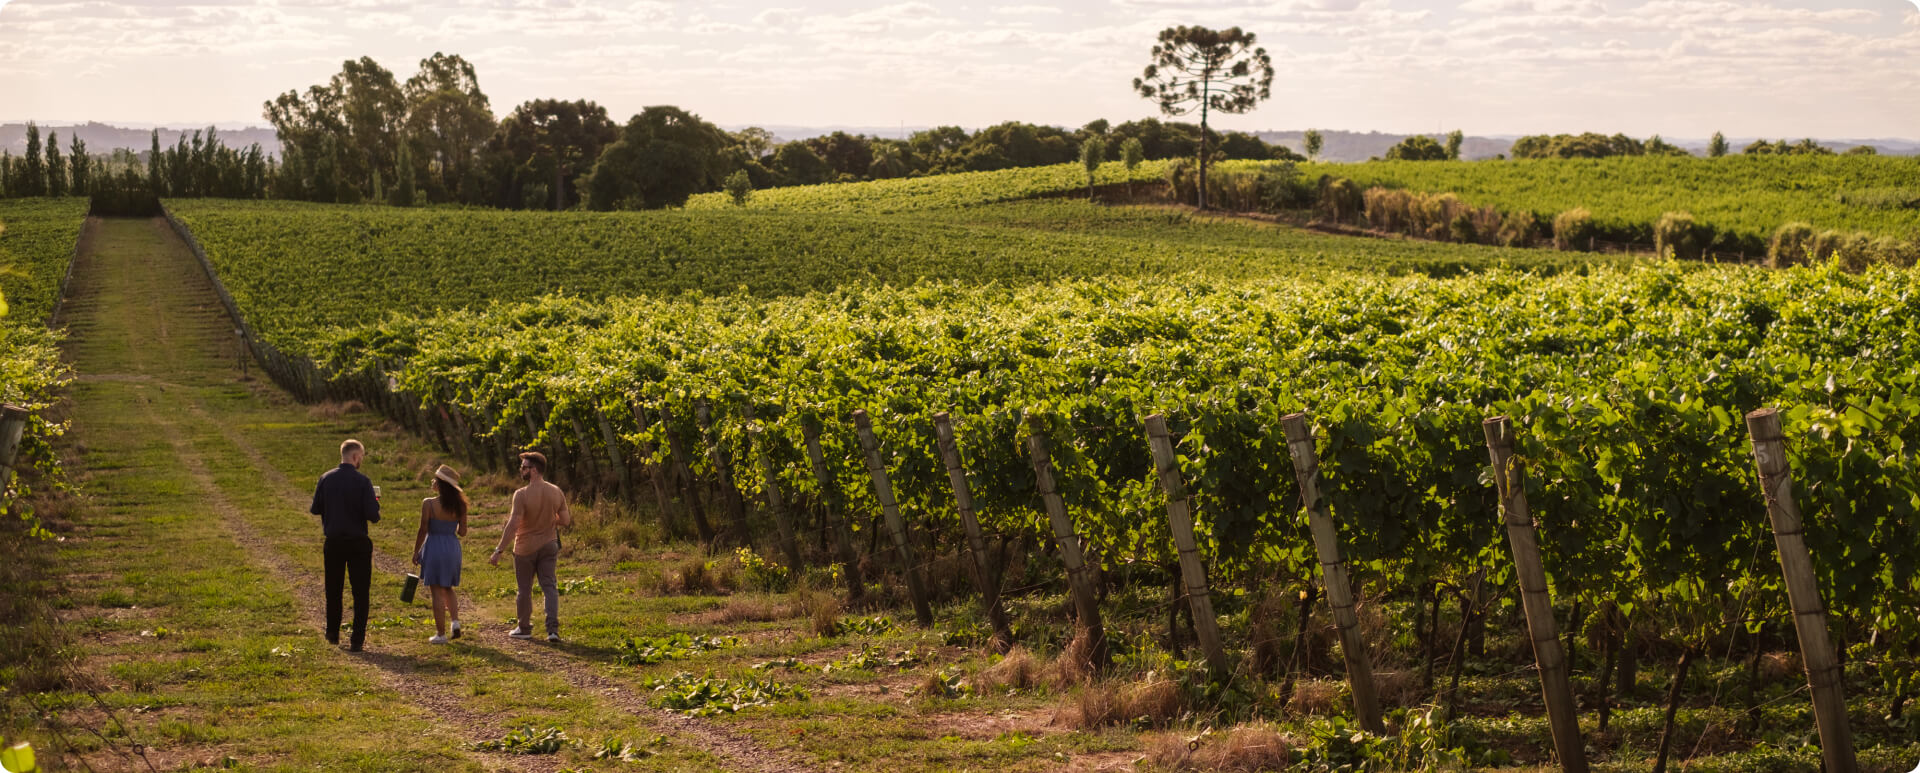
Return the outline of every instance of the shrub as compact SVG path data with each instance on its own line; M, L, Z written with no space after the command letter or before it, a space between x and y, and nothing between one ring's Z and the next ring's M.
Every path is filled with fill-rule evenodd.
M1654 239L1657 252L1663 256L1669 255L1681 259L1697 260L1704 256L1707 247L1712 241L1712 228L1696 223L1689 212L1666 212L1654 227Z
M1463 212L1455 216L1449 226L1451 241L1466 243L1472 243L1477 241L1478 234L1472 218L1468 213Z
M1337 223L1351 223L1359 220L1365 208L1365 199L1363 193L1352 180L1342 177L1322 176L1319 181L1318 211L1320 218Z
M1597 234L1597 228L1589 211L1584 208L1576 208L1564 212L1554 218L1553 225L1553 236L1555 248L1562 251L1589 251Z
M1530 247L1540 239L1544 229L1539 217L1530 211L1506 214L1500 221L1497 227L1494 242L1507 247Z
M1775 268L1782 268L1810 263L1814 255L1813 249L1814 232L1810 224L1802 222L1795 222L1782 225L1774 233L1768 245L1766 265Z

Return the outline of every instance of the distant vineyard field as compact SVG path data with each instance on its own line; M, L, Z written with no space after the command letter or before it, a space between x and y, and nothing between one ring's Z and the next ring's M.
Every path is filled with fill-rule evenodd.
M52 311L89 205L85 198L35 199L0 199L0 280L0 288L12 310L7 321L14 324L43 322Z
M1066 201L1012 203L918 217L739 211L568 213L430 210L180 199L168 206L193 232L257 333L292 352L306 351L303 341L325 326L356 323L392 312L468 308L559 293L589 298L691 294L776 296L825 291L848 285L902 285L928 279L1016 285L1098 276L1317 277L1350 271L1447 275L1503 266L1550 272L1583 268L1596 260L1590 256L1393 240L1356 239L1149 209L1119 210Z
M883 214L980 205L1085 190L1088 182L1086 171L1079 163L1048 166L891 179L861 182L775 188L753 192L745 208L797 212L851 212ZM1168 161L1149 161L1129 171L1116 161L1103 164L1096 176L1096 184L1103 185L1162 180ZM687 204L688 209L723 209L735 206L727 193L711 193L694 196Z
M1755 251L1780 225L1804 221L1818 230L1860 231L1879 236L1914 238L1920 231L1920 203L1920 159L1909 157L1800 156L1736 156L1718 158L1662 157L1455 162L1386 161L1307 165L1304 172L1347 177L1362 186L1385 186L1427 192L1454 192L1471 205L1547 215L1581 207L1591 210L1597 224L1610 231L1636 234L1649 243L1653 225L1666 212L1685 211L1719 231L1735 234ZM1904 190L1913 196L1889 195Z

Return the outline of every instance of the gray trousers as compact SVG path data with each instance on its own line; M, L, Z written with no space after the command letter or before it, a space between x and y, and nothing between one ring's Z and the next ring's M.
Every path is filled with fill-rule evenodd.
M531 618L532 608L531 587L536 575L544 595L546 632L555 635L559 632L558 610L559 598L555 570L559 546L558 540L546 544L528 556L514 555L514 565L517 584L516 607L516 619L519 630L532 631Z

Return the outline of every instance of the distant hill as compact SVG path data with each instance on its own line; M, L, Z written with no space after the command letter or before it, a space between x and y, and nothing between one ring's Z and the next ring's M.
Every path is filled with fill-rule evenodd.
M89 122L81 125L38 125L43 142L49 132L57 133L63 154L76 134L86 143L89 153L107 153L119 147L139 152L150 149L151 129L118 127L96 122ZM268 155L277 157L281 146L273 129L261 127L250 127L243 129L220 129L218 133L223 144L230 148L243 149L257 142ZM0 123L0 146L18 156L24 153L26 145L26 125L22 123ZM190 136L195 131L204 131L206 126L184 128L159 128L160 141L163 147L171 147L184 135Z

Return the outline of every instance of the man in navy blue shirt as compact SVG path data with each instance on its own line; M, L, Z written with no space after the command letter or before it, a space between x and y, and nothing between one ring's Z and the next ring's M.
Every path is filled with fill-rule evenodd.
M320 477L309 512L321 517L325 538L323 557L327 606L326 641L338 645L342 614L343 575L350 578L354 597L354 616L349 650L362 651L368 611L372 548L366 525L380 521L378 491L358 468L366 451L358 440L348 439L341 444L341 464Z

